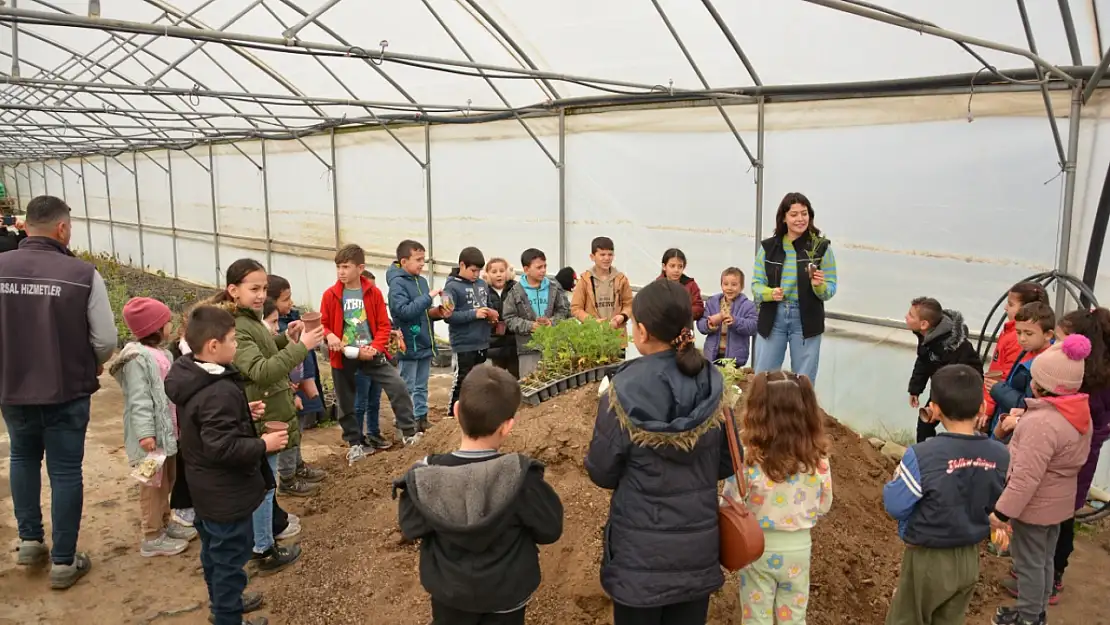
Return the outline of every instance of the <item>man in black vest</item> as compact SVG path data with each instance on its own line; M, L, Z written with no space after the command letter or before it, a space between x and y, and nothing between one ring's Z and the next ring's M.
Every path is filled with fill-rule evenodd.
M26 237L16 250L0 255L0 407L10 438L10 483L19 538L17 563L28 566L45 560L48 554L41 513L41 464L45 454L52 493L52 538L50 584L53 589L68 589L92 567L87 554L76 552L83 504L82 462L92 394L99 389L98 376L117 345L117 332L104 281L91 264L78 260L68 249L71 233L70 209L60 198L39 195L26 205Z
M16 250L20 242L27 236L22 221L14 221L14 231L11 227L5 226L0 226L0 253Z

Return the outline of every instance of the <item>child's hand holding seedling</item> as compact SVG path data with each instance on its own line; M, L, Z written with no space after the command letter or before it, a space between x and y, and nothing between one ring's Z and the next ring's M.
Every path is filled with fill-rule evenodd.
M149 453L154 452L156 448L156 441L154 437L147 437L139 440L140 447L145 451Z

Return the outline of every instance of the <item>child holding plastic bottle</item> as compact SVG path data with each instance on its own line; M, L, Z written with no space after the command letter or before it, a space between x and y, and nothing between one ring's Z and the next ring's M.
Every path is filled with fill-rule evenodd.
M190 541L197 536L196 530L171 521L170 498L176 475L179 430L174 406L165 394L164 380L172 364L172 356L163 346L170 337L172 329L172 313L166 305L155 299L140 297L127 301L122 312L125 322L135 339L125 346L108 372L118 381L124 396L124 438L129 464L137 466L159 449L164 455L164 463L149 484L140 484L141 528L144 536L140 546L140 556L147 557L177 555L186 550Z

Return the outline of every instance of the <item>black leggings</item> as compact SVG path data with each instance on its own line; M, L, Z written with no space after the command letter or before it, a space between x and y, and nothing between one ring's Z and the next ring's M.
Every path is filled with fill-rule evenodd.
M1068 565L1069 558L1074 549L1075 521L1074 517L1061 523L1060 528L1060 534L1056 546L1054 560L1054 565L1056 576L1058 577L1062 576Z
M708 596L702 599L652 608L637 608L627 606L614 602L614 625L705 625L707 617L710 600Z

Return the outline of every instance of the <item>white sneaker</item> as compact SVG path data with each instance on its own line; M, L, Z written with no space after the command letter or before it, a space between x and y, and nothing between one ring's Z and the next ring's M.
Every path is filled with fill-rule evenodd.
M301 526L299 522L293 523L294 516L290 515L290 520L285 530L279 534L275 535L275 540L287 540L296 536L301 532Z
M186 527L193 527L196 517L194 508L188 508L186 509L175 509L172 511L171 520L180 525Z
M140 550L141 557L170 556L179 554L183 552L188 548L189 542L186 540L182 540L171 538L164 533L153 539L145 540L141 543Z
M422 439L424 435L422 432L417 432L411 436L403 437L403 441L404 445L409 446L413 446L419 443Z
M289 524L302 525L299 517L292 513L287 513L287 519Z
M49 549L43 541L20 540L16 548L17 556L17 564L21 566L30 566L47 562L49 559Z
M196 529L192 527L188 527L171 521L165 529L165 534L170 538L179 540L183 540L187 542L191 541L197 537L198 533Z
M349 466L369 455L364 447L361 445L356 444L351 446L346 456Z

